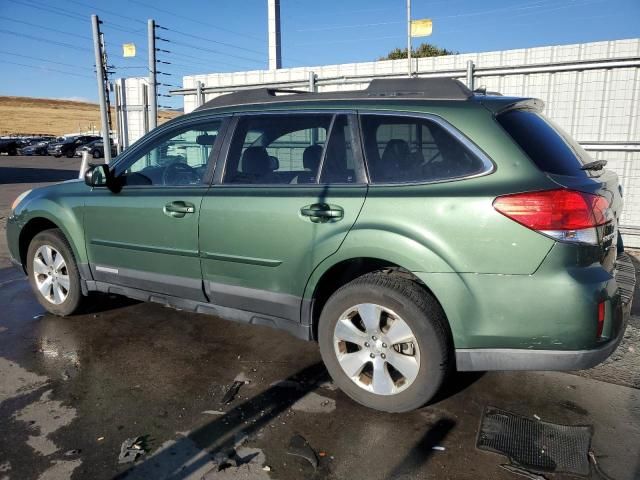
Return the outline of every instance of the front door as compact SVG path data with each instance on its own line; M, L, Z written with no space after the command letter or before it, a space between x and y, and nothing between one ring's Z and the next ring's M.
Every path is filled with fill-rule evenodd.
M223 176L219 174L203 200L200 219L200 245L204 282L212 303L299 322L302 297L306 283L313 269L324 259L336 251L357 218L366 195L361 153L355 135L350 115L327 113L299 113L243 115L236 118L237 124L230 142Z
M198 220L202 198L209 186L217 144L223 121L219 118L205 121L188 121L154 132L147 142L124 154L114 165L114 172L122 179L123 187L119 193L113 193L105 188L96 188L88 195L85 212L85 234L91 270L95 280L195 300L204 300L198 246Z

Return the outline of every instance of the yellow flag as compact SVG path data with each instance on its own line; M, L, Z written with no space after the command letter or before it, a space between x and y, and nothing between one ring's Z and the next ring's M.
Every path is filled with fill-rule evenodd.
M123 44L123 56L126 57L135 57L136 53L136 48L134 43L127 43Z
M418 20L411 20L411 26L410 33L411 37L419 37L430 36L432 33L432 19L420 19Z

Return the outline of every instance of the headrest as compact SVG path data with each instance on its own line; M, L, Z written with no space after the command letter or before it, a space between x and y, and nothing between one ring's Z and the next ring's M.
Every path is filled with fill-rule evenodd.
M394 162L402 162L408 157L410 153L410 149L408 143L401 139L392 139L387 142L381 159L383 163Z
M264 147L254 146L252 147L248 147L243 153L241 161L242 172L247 174L262 175L272 172L272 161L267 151Z
M303 152L303 167L315 173L318 170L322 155L323 147L317 144L307 146Z

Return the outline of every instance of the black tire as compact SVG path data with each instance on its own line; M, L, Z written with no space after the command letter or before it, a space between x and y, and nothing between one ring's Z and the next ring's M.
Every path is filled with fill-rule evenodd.
M49 229L38 233L32 240L29 246L27 256L27 271L29 278L29 282L36 297L40 304L50 313L60 316L65 316L70 315L78 310L84 298L81 289L80 277L76 262L71 248L63 233L58 229ZM37 249L45 245L49 245L59 252L62 256L66 264L66 271L69 278L69 289L65 300L61 303L55 304L46 299L39 290L36 283L34 271L34 259Z
M12 156L16 156L17 154L17 148L15 147L11 147L8 151L8 155Z
M431 294L414 281L400 276L382 272L374 272L360 277L341 287L329 298L322 311L319 322L318 337L321 354L327 368L336 385L345 393L358 403L374 409L393 413L410 411L425 405L439 390L450 368L452 352L449 329L443 312L439 304ZM363 303L372 303L388 308L400 316L411 329L419 347L420 357L420 364L417 376L409 386L395 394L383 395L370 392L356 384L343 370L338 361L334 348L334 330L341 314L354 306Z
M98 159L102 157L101 156L100 152L96 149L92 151L92 155L94 159Z
M67 158L73 158L75 153L73 150L71 150L67 152L66 155Z

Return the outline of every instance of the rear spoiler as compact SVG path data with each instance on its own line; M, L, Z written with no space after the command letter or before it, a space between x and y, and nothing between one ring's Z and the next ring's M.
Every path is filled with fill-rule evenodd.
M527 99L522 99L506 105L495 112L496 115L504 113L508 111L515 110L527 110L531 111L540 112L544 109L545 104L542 100L534 98L529 98Z

